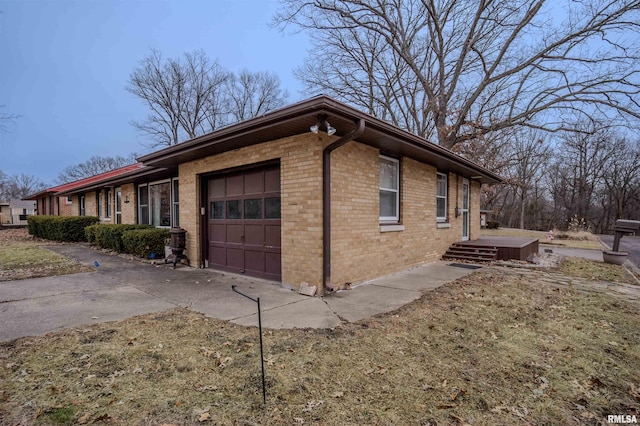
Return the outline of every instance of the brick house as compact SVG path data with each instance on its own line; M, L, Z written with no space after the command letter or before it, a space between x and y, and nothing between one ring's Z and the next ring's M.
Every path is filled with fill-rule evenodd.
M145 155L138 160L145 166L131 172L81 185L61 193L74 197L85 196L85 209L94 210L88 201L108 192L116 205L118 196L131 202L120 210L121 223L149 223L159 226L180 226L187 231L187 253L193 265L272 279L297 288L304 282L325 289L341 289L348 283L357 283L437 260L453 242L477 238L480 230L480 184L502 182L498 175L441 147L325 96L318 96L243 122L228 126L198 138Z
M499 176L445 149L325 96L319 96L139 158L147 166L170 168L177 167L180 199L180 226L187 230L188 256L199 265L274 279L297 288L302 282L325 287L341 288L348 282L357 283L438 259L452 242L477 238L480 228L480 184L501 182Z

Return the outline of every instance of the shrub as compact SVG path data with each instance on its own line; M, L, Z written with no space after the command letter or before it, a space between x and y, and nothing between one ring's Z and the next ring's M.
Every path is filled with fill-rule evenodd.
M120 252L124 251L122 236L124 232L137 229L153 229L152 225L115 224L97 224L85 228L86 237L89 242L100 247L113 250Z
M151 258L152 252L155 258L159 258L164 257L164 248L170 236L170 231L166 229L151 228L153 229L138 229L126 231L122 234L122 240L125 252L144 258Z
M67 217L51 216L34 216L28 216L28 230L30 234L36 237L50 240L78 242L79 241L86 241L85 228L98 222L99 218L92 216L71 216Z
M500 223L496 221L488 221L487 224L487 228L490 229L497 229L500 227Z

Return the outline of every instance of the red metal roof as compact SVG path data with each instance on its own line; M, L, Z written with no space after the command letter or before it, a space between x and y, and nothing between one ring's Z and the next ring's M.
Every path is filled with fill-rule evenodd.
M69 191L74 189L80 187L101 182L145 167L142 163L136 163L116 169L100 174L67 183L54 187L49 188L45 190L25 198L25 200L30 200L40 198L47 195L52 195L57 193Z

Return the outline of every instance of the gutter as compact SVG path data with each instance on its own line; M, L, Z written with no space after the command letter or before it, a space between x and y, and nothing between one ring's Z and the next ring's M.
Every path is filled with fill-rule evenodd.
M361 136L365 128L365 120L361 118L357 123L357 127L323 149L323 155L323 287L325 292L333 292L333 287L331 284L331 152L349 142Z

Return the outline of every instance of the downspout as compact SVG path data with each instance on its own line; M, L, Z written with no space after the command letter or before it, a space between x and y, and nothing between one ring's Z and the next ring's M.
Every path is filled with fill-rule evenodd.
M365 119L358 119L357 127L323 149L323 155L323 283L324 291L334 291L331 282L331 152L349 142L361 136L365 128Z

